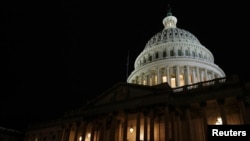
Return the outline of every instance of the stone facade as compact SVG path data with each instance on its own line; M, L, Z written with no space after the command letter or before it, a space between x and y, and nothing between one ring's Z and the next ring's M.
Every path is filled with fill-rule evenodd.
M208 81L185 86L177 88L171 88L166 82L159 85L151 86L145 86L136 84L122 83L118 83L110 89L80 109L67 113L63 118L53 122L44 123L40 125L31 125L27 131L25 137L25 141L140 141L189 141L206 141L207 130L206 129L207 125L223 124L226 125L237 125L250 124L250 87L249 83L242 83L235 75L234 77L220 78Z

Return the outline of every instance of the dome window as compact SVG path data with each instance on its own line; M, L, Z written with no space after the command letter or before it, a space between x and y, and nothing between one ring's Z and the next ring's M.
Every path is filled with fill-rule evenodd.
M179 48L178 52L178 56L183 56L182 52Z
M159 58L159 54L160 53L156 52L155 57L157 60Z
M174 50L171 50L170 52L170 56L174 56Z
M202 58L202 56L199 52L199 58Z
M167 56L166 51L163 51L163 57L166 57Z
M186 56L190 56L189 51L187 50L185 50L185 54Z
M151 62L152 61L152 57L153 56L149 55L148 60L149 61Z
M192 56L195 57L195 53L196 52L192 51Z

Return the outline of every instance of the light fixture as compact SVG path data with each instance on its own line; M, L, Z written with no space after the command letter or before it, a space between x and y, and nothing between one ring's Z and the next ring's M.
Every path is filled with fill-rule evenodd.
M222 118L220 117L218 117L215 124L218 125L222 125Z
M82 141L82 136L80 136L79 139L79 141Z
M88 133L87 137L90 138L91 137L91 133Z
M134 130L132 126L132 124L129 130L131 134L132 134Z

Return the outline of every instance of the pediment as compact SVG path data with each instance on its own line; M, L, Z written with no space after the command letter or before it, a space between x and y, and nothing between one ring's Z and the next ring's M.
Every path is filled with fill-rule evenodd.
M130 100L131 99L142 97L148 95L150 95L156 92L156 91L155 87L138 85L137 84L119 83L118 83L109 89L99 96L89 103L89 105L96 106L106 105L109 104L121 102Z

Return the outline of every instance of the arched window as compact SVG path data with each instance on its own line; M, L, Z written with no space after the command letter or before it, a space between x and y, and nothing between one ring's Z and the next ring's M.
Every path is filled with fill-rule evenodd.
M155 54L155 58L158 59L159 57L159 53L157 51Z
M148 59L151 63L152 59L152 56L150 54Z
M200 52L199 54L199 58L202 58L202 56Z
M182 52L180 48L178 51L178 56L182 56Z
M189 51L187 50L185 50L185 54L186 56L190 56Z
M163 57L166 57L167 56L166 51L163 51Z
M174 50L171 50L170 52L170 56L174 56Z
M192 51L192 56L195 57L195 53L196 52Z

